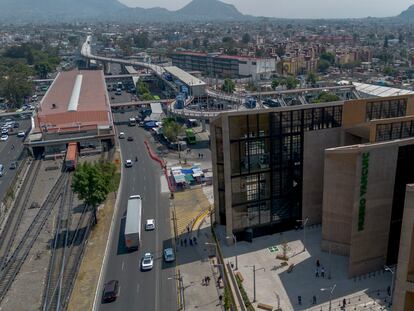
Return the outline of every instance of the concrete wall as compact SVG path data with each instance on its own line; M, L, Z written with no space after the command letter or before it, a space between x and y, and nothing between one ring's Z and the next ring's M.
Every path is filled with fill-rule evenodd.
M332 253L344 255L349 255L351 240L352 213L353 209L353 200L356 190L356 162L357 154L353 153L334 153L326 151L325 155L324 176L323 204L322 231L322 242L321 244L322 250L327 251L331 248Z
M304 137L303 171L302 208L302 218L310 217L309 218L308 224L317 224L322 222L323 187L324 171L324 163L325 149L338 146L340 142L341 128L335 128L333 129L329 129L305 132Z
M394 305L393 310L397 311L414 310L414 282L409 282L408 280L414 273L414 193L414 184L407 185L405 199L403 221L402 223L401 234L397 268L394 295Z
M357 160L356 175L356 196L354 196L353 223L351 241L351 247L348 273L350 277L363 274L372 271L381 270L386 262L391 215L398 153L398 145L386 146L377 149L369 150L369 159L368 176L366 194L362 197L361 191L363 168L363 161L362 156L368 150L360 150ZM360 210L360 200L364 197L366 201L365 210L365 218L363 229L359 228L358 223L361 217Z

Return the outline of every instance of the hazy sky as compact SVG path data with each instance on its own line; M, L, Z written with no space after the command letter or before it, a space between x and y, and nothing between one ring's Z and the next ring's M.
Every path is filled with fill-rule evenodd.
M414 0L319 0L222 0L225 2L234 4L242 13L260 16L287 17L294 18L320 18L363 17L371 16L375 17L392 16L397 15L414 3ZM118 0L127 5L149 8L157 6L166 8L172 10L179 9L191 0Z

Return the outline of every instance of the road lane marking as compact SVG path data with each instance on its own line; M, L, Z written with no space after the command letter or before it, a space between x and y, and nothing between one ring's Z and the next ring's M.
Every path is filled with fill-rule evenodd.
M124 267L125 265L124 261L122 261L122 271L124 271Z
M139 293L140 285L138 282L137 287L137 293Z

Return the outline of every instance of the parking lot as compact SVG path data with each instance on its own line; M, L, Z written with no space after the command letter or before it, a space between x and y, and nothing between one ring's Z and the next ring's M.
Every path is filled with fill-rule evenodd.
M4 167L4 171L3 176L0 177L0 201L4 200L5 193L7 192L9 184L13 179L15 175L16 169L10 169L12 162L19 161L22 154L24 148L23 145L24 137L18 137L17 134L18 132L22 131L26 133L30 130L31 125L31 121L28 119L20 120L22 119L17 119L16 123L20 124L18 128L13 128L9 133L7 140L0 141L0 162ZM5 118L0 118L0 124L4 124Z

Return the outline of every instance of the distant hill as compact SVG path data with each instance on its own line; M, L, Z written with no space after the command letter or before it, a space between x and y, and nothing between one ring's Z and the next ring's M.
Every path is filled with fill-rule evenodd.
M181 9L174 13L188 19L193 19L197 20L204 19L239 20L245 18L243 14L239 12L235 6L230 4L227 4L217 0L194 0Z
M194 0L180 10L172 11L162 8L152 8L148 9L140 8L130 8L116 0L0 0L0 22L11 23L51 23L85 21L112 21L130 23L138 22L171 21L224 20L240 20L252 17L244 15L237 10L235 6L227 4L217 0Z
M399 17L404 19L413 21L414 17L414 5L411 5L408 9L402 12L399 16Z

